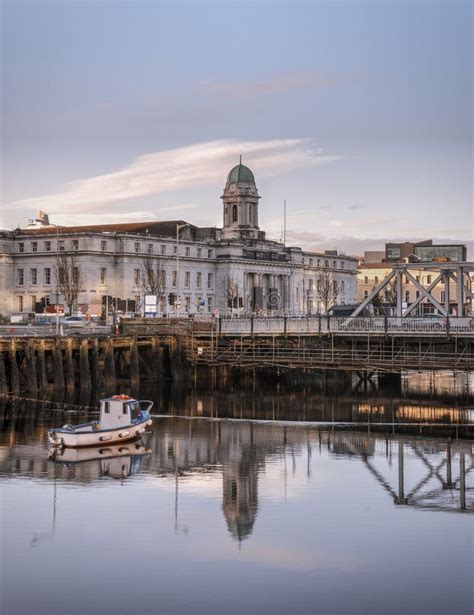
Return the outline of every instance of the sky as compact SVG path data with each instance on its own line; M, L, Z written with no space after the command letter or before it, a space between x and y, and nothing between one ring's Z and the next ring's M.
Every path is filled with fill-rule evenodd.
M66 224L184 219L201 226L222 226L222 192L228 172L240 159L254 171L260 195L259 224L271 239L281 239L284 199L287 203L287 243L317 250L336 248L351 255L382 248L386 240L467 241L473 258L472 89L473 3L454 0L344 1L162 2L4 0L2 4L1 197L0 228L16 228L44 209L53 223Z

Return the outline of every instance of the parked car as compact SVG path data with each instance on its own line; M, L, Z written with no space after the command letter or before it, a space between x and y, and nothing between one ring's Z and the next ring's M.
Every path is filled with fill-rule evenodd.
M69 316L62 319L61 320L61 324L71 328L82 328L87 327L88 323L87 319L82 316Z

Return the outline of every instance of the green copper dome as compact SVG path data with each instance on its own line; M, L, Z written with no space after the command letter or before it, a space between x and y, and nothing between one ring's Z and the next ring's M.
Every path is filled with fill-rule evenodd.
M232 169L229 173L227 179L227 183L243 181L248 182L255 182L254 176L251 170L247 167L241 164L239 164Z

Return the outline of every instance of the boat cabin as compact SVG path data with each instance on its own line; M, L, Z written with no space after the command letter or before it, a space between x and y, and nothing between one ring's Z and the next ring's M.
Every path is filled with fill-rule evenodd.
M130 424L136 419L141 418L141 412L140 403L136 400L125 395L118 395L105 399L101 401L100 410L100 429L113 429Z

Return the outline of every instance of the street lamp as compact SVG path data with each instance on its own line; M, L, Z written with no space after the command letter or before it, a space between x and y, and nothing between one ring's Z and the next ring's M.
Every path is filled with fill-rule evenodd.
M59 312L58 308L59 296L59 274L58 265L59 243L59 225L51 223L49 223L49 226L53 226L56 230L56 237L57 241L56 250L57 254L56 259L56 299L55 303L56 319L56 336L60 335L59 334Z
M180 306L179 281L179 231L183 228L191 225L188 223L184 223L182 224L177 224L176 227L176 294L175 307L176 317L179 318Z

